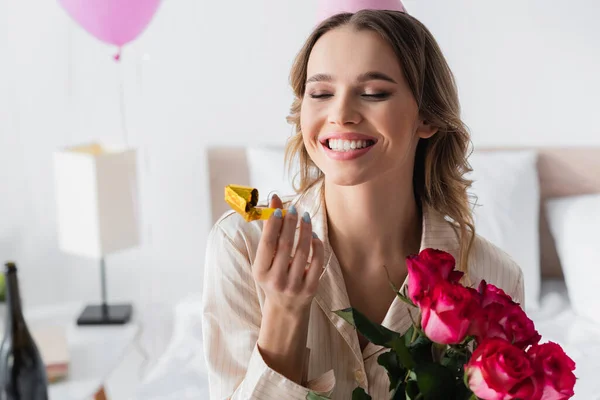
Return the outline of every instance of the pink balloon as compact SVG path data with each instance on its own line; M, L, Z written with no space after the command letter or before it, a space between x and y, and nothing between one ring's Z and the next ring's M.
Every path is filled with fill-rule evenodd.
M336 14L344 12L356 13L358 11L366 9L383 10L390 10L406 12L406 9L400 0L320 0L318 4L317 15L318 23Z
M154 16L162 0L58 0L67 13L87 31L103 42L121 47L137 38L143 32Z

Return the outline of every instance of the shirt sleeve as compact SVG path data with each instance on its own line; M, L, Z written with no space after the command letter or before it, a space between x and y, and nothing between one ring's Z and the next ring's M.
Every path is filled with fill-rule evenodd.
M266 364L257 346L262 314L258 298L257 287L252 275L250 261L244 246L238 246L217 223L210 232L206 252L204 277L202 321L203 343L209 376L210 399L230 399L235 400L262 399L266 400L293 399L304 400L311 390L318 394L325 396L330 394L335 384L335 379L331 371L318 378L318 388L312 388L310 382L302 386L278 373ZM323 385L324 378L327 384Z
M512 293L509 293L515 302L519 303L522 309L525 309L525 297L524 278L522 270L518 267L518 274L517 281Z

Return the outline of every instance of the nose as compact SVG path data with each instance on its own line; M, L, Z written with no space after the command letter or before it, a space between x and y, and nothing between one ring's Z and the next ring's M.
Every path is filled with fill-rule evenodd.
M355 125L361 122L362 117L356 105L352 100L350 95L340 94L335 97L335 101L331 102L331 107L329 111L328 119L328 123L343 126L353 124Z

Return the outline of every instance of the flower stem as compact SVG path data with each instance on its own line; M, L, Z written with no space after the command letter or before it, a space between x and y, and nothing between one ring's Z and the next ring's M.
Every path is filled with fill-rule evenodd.
M412 344L416 340L418 332L418 331L415 326L415 328L413 330L411 339L410 343Z

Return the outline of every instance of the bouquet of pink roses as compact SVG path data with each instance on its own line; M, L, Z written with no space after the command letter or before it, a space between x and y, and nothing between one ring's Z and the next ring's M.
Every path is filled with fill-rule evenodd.
M378 363L386 368L390 382L391 399L459 400L559 400L572 398L576 378L574 374L575 362L565 354L560 345L551 342L540 344L541 337L520 305L502 290L483 281L474 289L460 284L463 273L455 269L455 260L449 253L427 248L418 255L407 257L408 281L407 289L401 293L392 285L400 299L419 309L420 317L406 333L402 335L370 321L356 310L351 308L336 312L359 331L370 342L391 349L379 356ZM353 392L353 399L371 399L360 386Z

